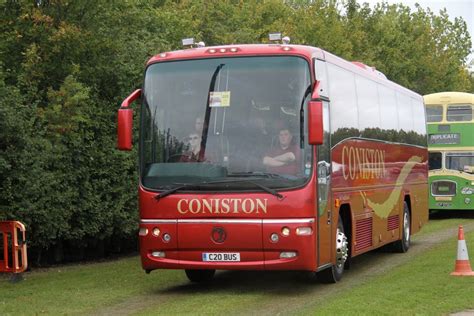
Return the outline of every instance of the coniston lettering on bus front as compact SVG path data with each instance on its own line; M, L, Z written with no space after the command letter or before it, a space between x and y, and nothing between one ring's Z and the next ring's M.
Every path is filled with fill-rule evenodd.
M267 199L263 199L257 198L253 199L249 198L231 198L199 199L193 198L195 199L180 199L177 204L177 209L180 214L237 214L241 213L248 214L267 214Z

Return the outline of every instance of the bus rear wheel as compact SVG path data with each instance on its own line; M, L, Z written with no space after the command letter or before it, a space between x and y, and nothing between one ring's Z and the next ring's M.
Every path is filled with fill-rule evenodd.
M206 283L210 282L213 278L215 273L215 270L196 270L186 269L185 271L186 275L191 282L198 283Z
M403 253L407 252L410 246L411 230L411 220L408 206L405 200L404 205L403 215L402 230L403 234L402 235L402 239L396 241L392 244L393 246L394 251L399 253Z
M323 283L335 283L341 279L344 271L344 265L348 257L348 245L347 236L345 235L344 228L341 218L339 218L335 241L336 251L336 264L331 266L331 267L317 273L317 279Z

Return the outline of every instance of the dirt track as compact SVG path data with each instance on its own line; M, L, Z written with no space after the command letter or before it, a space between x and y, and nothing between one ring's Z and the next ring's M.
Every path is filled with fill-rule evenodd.
M273 315L279 314L298 313L298 307L310 308L312 306L317 307L321 302L343 290L349 289L363 283L369 278L383 273L403 264L440 243L457 236L457 226L451 228L420 236L414 236L410 250L404 254L399 254L380 252L373 252L354 258L351 269L346 271L343 280L336 284L330 285L305 282L303 276L294 272L221 272L216 274L215 281L212 286L204 287L188 283L175 286L156 292L131 298L119 304L97 311L95 315L129 315L137 313L152 306L159 306L164 303L172 301L183 300L188 296L197 295L201 293L215 293L230 294L238 292L245 293L266 293L265 299L255 304L240 308L235 311L228 311L227 314ZM474 231L474 223L464 224L464 232ZM205 305L202 310L192 310L197 314L206 314ZM159 311L165 313L165 310Z

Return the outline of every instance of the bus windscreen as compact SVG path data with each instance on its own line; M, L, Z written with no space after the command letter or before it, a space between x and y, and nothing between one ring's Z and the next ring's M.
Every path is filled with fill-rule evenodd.
M148 189L169 189L179 185L224 180L247 178L253 181L229 181L224 185L212 186L206 184L205 189L220 190L252 190L256 188L254 182L269 188L288 188L302 185L307 182L312 167L310 146L304 141L306 132L302 115L310 96L308 92L311 83L308 63L304 59L293 56L278 56L274 57L244 57L185 60L152 64L146 71L144 89L144 100L142 108L140 145L141 159L140 167L142 183Z

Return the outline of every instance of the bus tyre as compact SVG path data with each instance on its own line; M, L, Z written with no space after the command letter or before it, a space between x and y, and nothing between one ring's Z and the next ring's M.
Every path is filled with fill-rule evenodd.
M403 218L402 225L402 239L394 242L393 247L394 251L399 253L403 253L407 252L410 246L411 230L411 220L409 211L408 206L406 202L404 202Z
M347 238L344 231L344 227L341 219L339 218L335 241L336 253L336 264L322 271L318 272L317 277L322 283L335 283L341 279L344 271L344 265L348 257L348 243Z
M191 282L198 283L206 283L210 282L213 278L215 273L215 270L194 270L186 269L185 271L186 275Z

